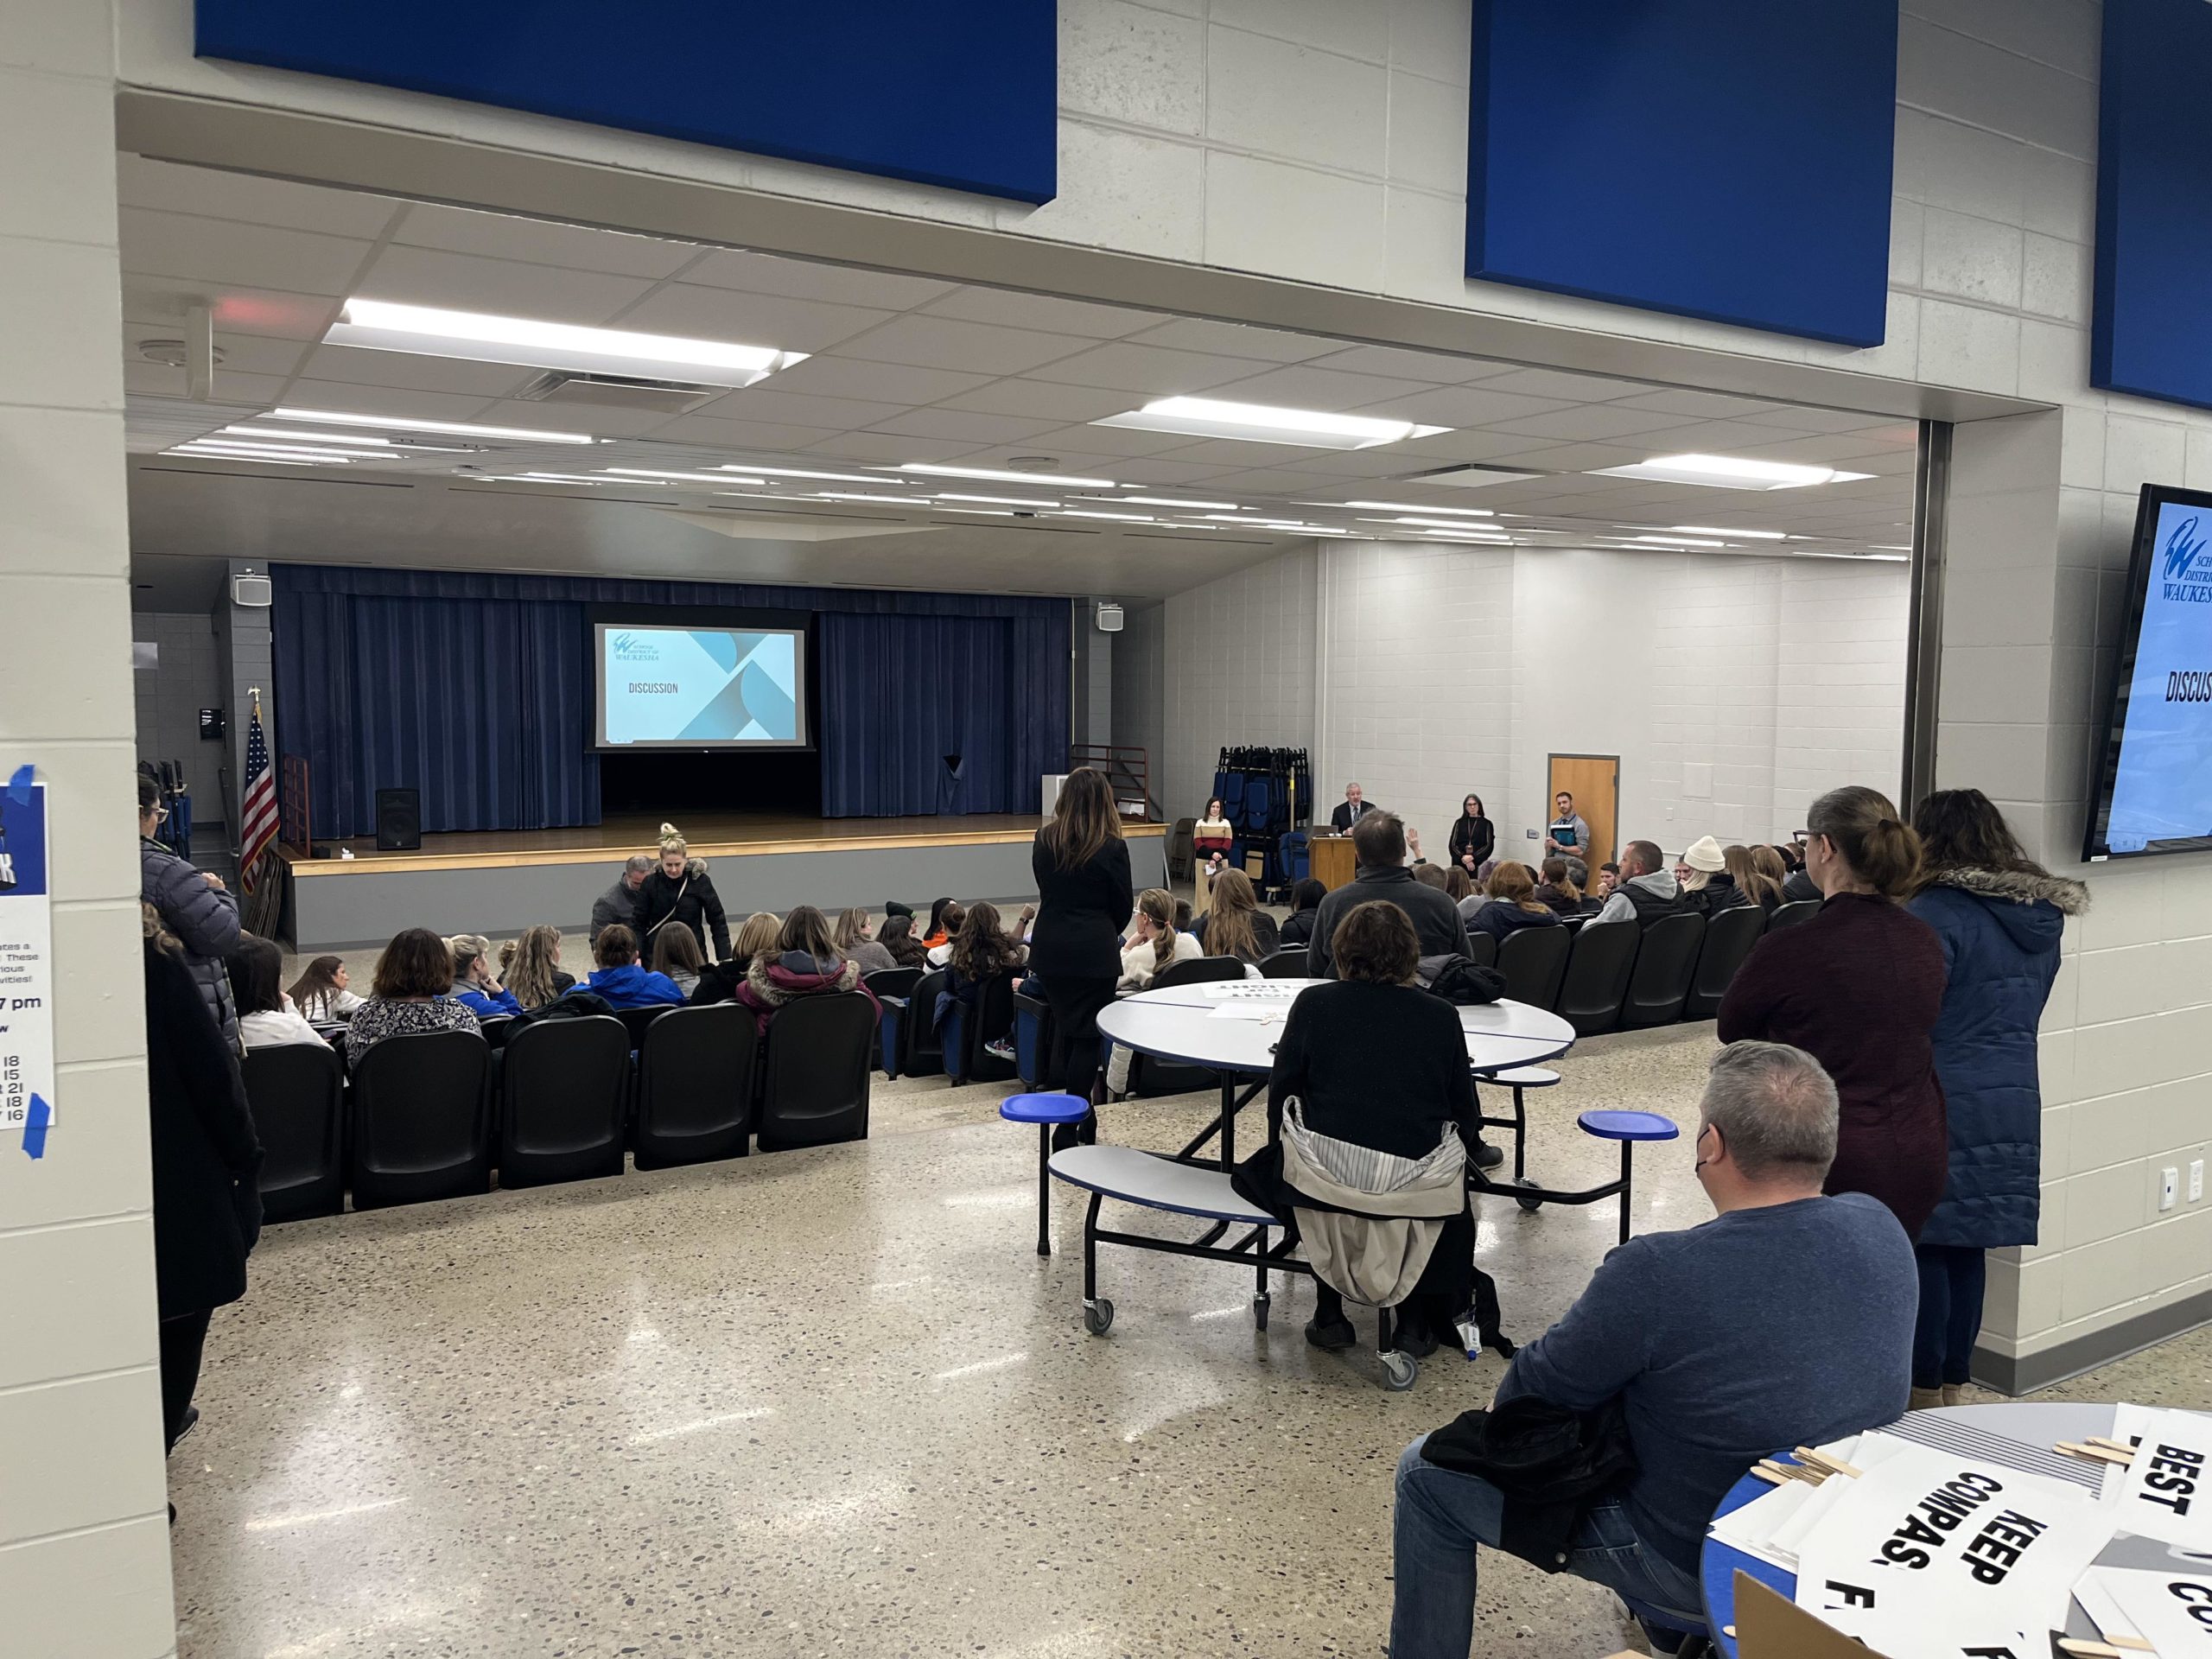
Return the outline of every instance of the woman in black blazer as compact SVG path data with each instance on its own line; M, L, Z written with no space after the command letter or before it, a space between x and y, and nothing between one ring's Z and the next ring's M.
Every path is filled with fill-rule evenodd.
M1071 772L1060 792L1052 820L1036 833L1032 868L1040 900L1030 941L1029 963L1041 982L1054 1019L1054 1040L1047 1073L1048 1086L1091 1097L1100 1063L1096 1014L1112 999L1120 971L1121 938L1135 907L1129 858L1110 786L1102 772L1086 766ZM1095 1117L1084 1121L1081 1139L1095 1135Z
M1448 841L1450 863L1465 870L1471 879L1479 880L1479 870L1494 857L1495 835L1493 822L1488 819L1479 796L1470 793L1464 798L1462 815L1455 821Z

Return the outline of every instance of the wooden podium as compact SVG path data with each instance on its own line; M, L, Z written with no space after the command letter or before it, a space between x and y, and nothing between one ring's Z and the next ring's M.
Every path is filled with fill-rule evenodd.
M1356 868L1353 843L1349 836L1315 835L1308 841L1311 874L1330 890L1349 884L1353 879Z

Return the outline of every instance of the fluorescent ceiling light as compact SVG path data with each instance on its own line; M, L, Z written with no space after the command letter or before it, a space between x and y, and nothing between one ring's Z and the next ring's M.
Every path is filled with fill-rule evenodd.
M948 493L940 493L938 500L982 503L1015 507L1058 508L1063 504L1057 499L1007 497L995 495Z
M1372 500L1357 499L1340 504L1349 508L1395 512L1414 513L1426 516L1446 515L1491 518L1497 516L1492 510ZM1338 504L1305 503L1304 505L1328 505Z
M204 453L218 453L237 456L264 455L328 464L349 464L354 456L347 452L269 445L259 445L222 441L198 440L176 448L181 451Z
M1870 544L1870 550L1910 553L1913 550L1910 545L1892 544Z
M897 469L901 472L930 475L1077 488L1117 488L1115 481L1108 479L924 463L906 463Z
M1679 548L1719 549L1727 545L1725 542L1703 538L1646 535L1628 538L1633 543Z
M947 507L942 511L971 516L985 516L1011 518L1017 515L1011 510L963 507Z
M403 417L351 414L281 407L270 412L276 419L327 424L569 444L592 444L601 441L593 435L559 431Z
M1131 504L1185 509L1196 512L1205 511L1221 511L1233 512L1242 511L1241 504L1234 502L1185 499L1145 496L1127 496L1117 499Z
M1469 525L1459 520L1415 516L1396 518L1389 522L1400 524L1457 531L1471 533L1490 528L1485 526ZM1363 522L1379 522L1370 519Z
M608 467L601 470L610 475L719 484L766 484L764 478L737 475L728 473L704 473L625 467Z
M1713 536L1764 541L1778 541L1789 539L1785 532L1704 526L1676 525L1669 527L1674 533L1702 536Z
M815 492L814 499L892 505L931 505L929 498L883 495L855 493Z
M886 485L896 481L877 474L863 474L745 464L724 464L718 470L729 473L758 474L776 478L799 478L817 480Z
M325 335L325 344L583 372L607 372L645 378L678 373L687 380L734 388L748 386L806 356L771 347L392 303L356 297L346 302L340 321Z
M1594 470L1593 474L1738 489L1765 491L1801 487L1866 479L1874 475L1842 471L1825 467L1700 454L1688 454L1655 457L1630 466Z
M518 475L504 475L523 479L531 481L546 481L594 486L601 486L611 481L604 477L593 477L552 473L531 472Z
M1370 416L1344 415L1188 397L1174 397L1155 401L1133 411L1090 423L1100 426L1255 442L1266 442L1336 449L1359 449L1444 432L1449 429Z
M1052 516L1066 517L1148 524L1159 522L1153 515L1130 514L1109 512L1065 509Z
M270 454L245 453L194 447L178 447L161 453L165 454L190 458L239 461L263 464L292 466L306 466L316 464L309 461L288 459Z
M342 434L242 425L232 425L219 429L222 434L264 441L289 441L321 445L346 445L390 448L395 446L396 440L375 435L353 435Z

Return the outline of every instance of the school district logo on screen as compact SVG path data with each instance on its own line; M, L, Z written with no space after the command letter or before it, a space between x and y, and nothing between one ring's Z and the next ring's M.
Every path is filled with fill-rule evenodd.
M791 743L799 741L798 636L792 632L712 629L635 629L607 633L602 670L605 738L609 744Z
M2156 532L2158 554L2151 563L2106 840L2112 853L2139 852L2154 842L2212 836L2212 519L2188 504L2169 503L2160 510Z

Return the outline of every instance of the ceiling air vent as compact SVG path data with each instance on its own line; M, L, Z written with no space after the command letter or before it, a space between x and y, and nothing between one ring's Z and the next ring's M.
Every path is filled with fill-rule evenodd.
M730 390L727 386L591 372L550 370L540 375L516 395L522 399L556 404L614 408L673 415L683 413Z

